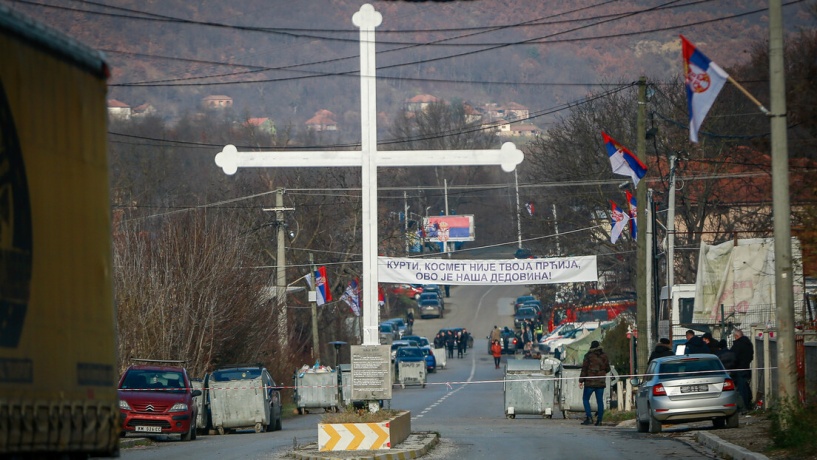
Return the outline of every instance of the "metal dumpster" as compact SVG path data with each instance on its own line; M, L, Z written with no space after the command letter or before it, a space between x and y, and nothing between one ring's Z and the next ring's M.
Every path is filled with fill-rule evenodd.
M222 435L228 432L241 429L253 429L259 433L267 430L271 423L272 417L270 408L268 391L260 376L254 379L243 379L224 381L212 379L212 375L208 382L209 408L212 427Z
M437 368L446 368L447 360L447 352L445 347L441 348L433 348L433 352L436 360L436 364Z
M579 378L581 371L581 365L567 365L563 364L560 381L560 389L559 408L562 412L564 418L567 419L569 412L578 412L584 414L584 407L582 398L583 394L583 389L579 387ZM611 365L611 371L606 378L606 386L603 399L605 412L610 408L610 390L612 382L618 374L615 369ZM597 411L596 398L591 396L590 401L591 410L594 414Z
M396 380L404 389L406 385L420 385L424 388L426 385L426 365L424 360L411 362L401 361L396 365Z
M338 398L338 387L337 374L334 369L322 366L316 369L305 366L295 372L294 383L295 389L294 398L299 415L307 413L309 409L321 408L329 412L338 410L339 403Z
M353 403L351 397L351 384L352 380L351 373L351 364L339 364L338 366L341 388L341 397L343 406L348 406Z
M552 418L554 408L558 402L558 379L561 369L561 363L551 358L544 358L540 360L525 359L507 360L504 379L504 403L506 418L513 419L518 414L540 415L548 418Z

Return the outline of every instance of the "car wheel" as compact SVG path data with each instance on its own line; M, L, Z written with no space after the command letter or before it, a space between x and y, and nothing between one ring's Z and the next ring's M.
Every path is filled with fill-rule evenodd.
M181 441L191 441L193 438L193 434L195 431L195 427L194 423L191 422L190 426L187 432L181 434Z
M736 411L733 415L729 416L725 419L725 422L726 428L738 428L739 426L739 413Z
M278 414L280 415L276 418L274 426L274 431L278 431L282 430L282 414Z
M662 429L662 427L661 422L654 417L651 413L651 411L649 411L648 431L651 433L660 433Z
M643 433L647 432L649 427L649 423L647 422L642 422L638 417L637 410L636 412L636 424L637 430L639 433Z

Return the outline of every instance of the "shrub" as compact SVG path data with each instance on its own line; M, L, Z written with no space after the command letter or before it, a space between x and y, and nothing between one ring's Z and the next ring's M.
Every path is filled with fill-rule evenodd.
M817 439L814 435L814 428L817 424L817 405L814 398L810 398L810 402L806 404L793 403L789 401L782 401L771 409L771 434L774 445L778 448L796 448L803 453L817 453Z

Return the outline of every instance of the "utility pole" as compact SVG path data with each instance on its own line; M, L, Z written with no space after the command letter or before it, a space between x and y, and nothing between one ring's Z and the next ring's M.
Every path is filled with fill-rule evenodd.
M673 302L674 270L675 212L676 174L677 156L674 151L669 158L670 168L668 206L667 222L666 226L667 232L667 257L666 259L668 300L667 300L671 313Z
M648 323L648 317L646 257L647 253L645 249L647 242L645 232L637 232L637 272L636 276L637 312L637 364L636 372L642 372L646 369L647 359L649 355L648 341L650 327ZM636 155L645 164L647 163L646 152L646 77L641 76L638 83L637 124L636 130L637 140ZM647 188L646 181L641 180L636 188L637 212L637 228L646 228L644 207L646 203L646 192Z
M274 224L277 230L276 282L276 300L280 308L278 315L278 326L279 344L284 348L288 343L288 321L286 303L286 294L287 290L286 275L285 243L286 239L285 230L286 228L284 215L284 211L294 211L294 208L285 208L283 205L283 199L284 189L278 189L276 195L276 207L262 209L266 212L275 212L275 219Z
M409 214L409 206L407 203L407 194L404 190L404 230L405 248L405 252L408 257L410 249L409 246L408 228Z
M777 343L778 351L778 374L780 394L780 401L791 404L799 404L796 381L796 355L794 335L794 326L792 248L790 222L791 214L790 210L786 104L785 97L784 51L782 11L781 0L770 0L769 9L770 38L769 45L771 116L772 177L775 265L775 294L778 335Z
M518 182L518 175L516 170L514 170L515 185L516 203L516 218L517 222L518 244L518 248L522 250L521 222L520 207L519 189Z
M317 313L317 303L314 295L310 295L311 316L312 328L313 358L320 359L320 344L318 324ZM309 254L310 268L313 274L317 271L317 269L314 264L314 255L310 252ZM317 278L313 284L317 291Z

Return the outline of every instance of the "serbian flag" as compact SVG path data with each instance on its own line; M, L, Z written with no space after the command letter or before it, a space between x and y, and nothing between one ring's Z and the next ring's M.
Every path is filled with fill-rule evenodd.
M615 244L629 221L629 217L620 209L614 201L610 200L612 212L611 215L612 230L611 233L611 243Z
M704 119L729 77L726 72L701 52L681 34L685 82L690 124L689 123L690 141L698 143L698 131Z
M531 217L534 215L535 211L535 205L533 201L528 201L525 206L526 210Z
M325 266L320 266L314 273L316 292L316 303L318 307L328 302L332 301L331 291L328 286L328 280Z
M620 144L602 131L603 139L605 143L614 174L622 175L631 177L636 188L640 179L646 174L647 166L643 163L625 147Z
M637 224L636 226L637 210L636 199L628 189L625 193L629 206L629 215L630 235L633 240L636 240L637 234Z
M352 310L356 317L361 315L360 297L359 294L359 284L357 280L351 280L348 285L340 300L344 301Z

